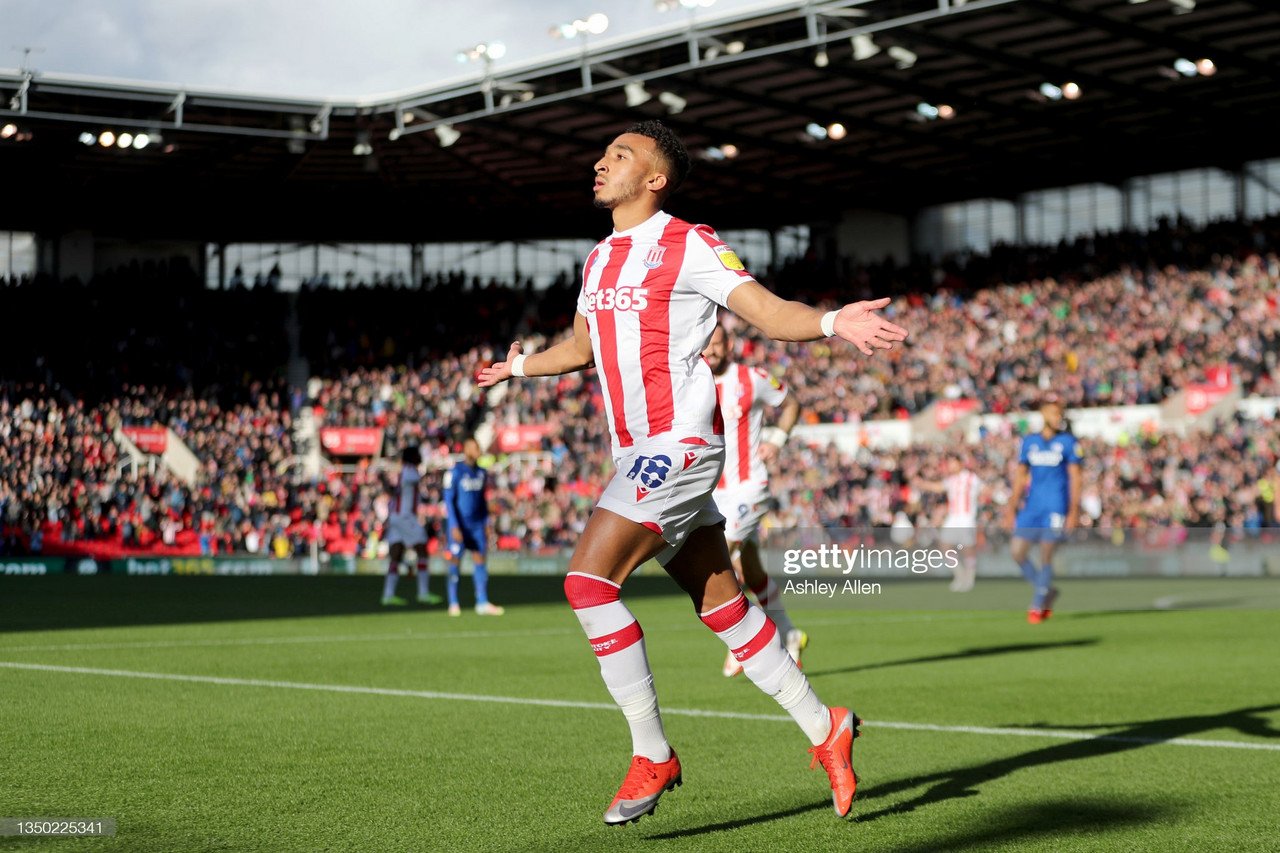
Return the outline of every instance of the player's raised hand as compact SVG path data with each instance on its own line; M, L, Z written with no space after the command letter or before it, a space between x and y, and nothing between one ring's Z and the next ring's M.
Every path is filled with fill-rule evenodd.
M495 363L480 370L477 377L479 387L491 387L509 379L513 376L511 366L513 360L522 353L522 346L520 341L512 343L505 361Z
M872 355L875 349L890 349L894 343L905 340L909 334L907 330L883 318L876 312L890 304L891 300L887 298L851 303L842 307L836 317L834 327L836 335L854 344L866 355Z

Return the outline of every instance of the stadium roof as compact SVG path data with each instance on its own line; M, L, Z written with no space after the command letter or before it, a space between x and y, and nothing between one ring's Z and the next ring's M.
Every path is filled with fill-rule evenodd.
M0 169L7 199L0 227L53 232L80 227L122 236L252 241L505 239L596 235L608 226L589 204L589 169L608 139L638 117L660 117L680 133L696 158L696 170L671 210L725 228L814 222L852 207L906 212L953 199L1014 196L1030 190L1204 166L1236 170L1249 160L1280 156L1269 122L1280 110L1280 9L1265 0L795 0L620 41L592 43L541 61L418 90L356 100L325 102L18 71L0 72L0 124L14 123L17 132L0 142ZM77 137L110 129L162 138L143 150L82 144ZM842 123L845 138L815 139L805 128Z

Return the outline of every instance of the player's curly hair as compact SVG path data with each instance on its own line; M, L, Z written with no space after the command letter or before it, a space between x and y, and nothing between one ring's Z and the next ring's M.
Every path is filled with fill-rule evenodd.
M644 120L633 125L624 132L637 134L654 140L658 149L672 172L668 176L670 184L670 192L674 192L683 183L691 168L691 160L683 143L673 131L659 120Z

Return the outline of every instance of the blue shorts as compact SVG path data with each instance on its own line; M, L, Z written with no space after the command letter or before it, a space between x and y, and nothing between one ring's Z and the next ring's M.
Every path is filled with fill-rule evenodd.
M463 524L458 527L461 532L461 542L455 541L453 537L453 527L449 526L446 532L446 541L449 553L456 559L465 550L484 556L487 552L487 534L485 521L478 524Z
M1061 542L1065 537L1065 513L1051 512L1038 509L1023 509L1016 517L1014 537L1031 542Z

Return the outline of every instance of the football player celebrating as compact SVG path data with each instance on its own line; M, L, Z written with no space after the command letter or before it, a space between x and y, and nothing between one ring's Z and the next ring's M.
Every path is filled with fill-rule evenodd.
M776 626L760 608L748 603L734 574L722 530L724 520L711 497L724 463L723 427L717 414L713 374L701 355L716 325L717 306L726 307L773 339L803 341L838 335L869 355L905 339L908 332L878 315L889 299L855 303L829 313L780 299L753 280L733 251L707 226L688 223L662 211L663 203L689 172L689 157L681 141L659 121L645 121L614 138L594 167L594 205L612 212L614 231L594 248L585 261L572 336L545 351L528 355L514 342L506 359L481 370L479 384L486 388L515 376L550 376L596 367L601 382L617 473L607 485L572 554L564 591L597 656L604 682L630 724L633 758L622 784L604 814L606 824L622 824L652 813L661 795L682 783L681 762L666 739L640 625L620 598L621 586L637 567L654 557L689 595L702 621L724 642L742 664L747 677L789 713L812 744L813 763L821 762L829 776L836 813L848 814L856 787L850 752L860 719L848 708L825 706L781 643Z

